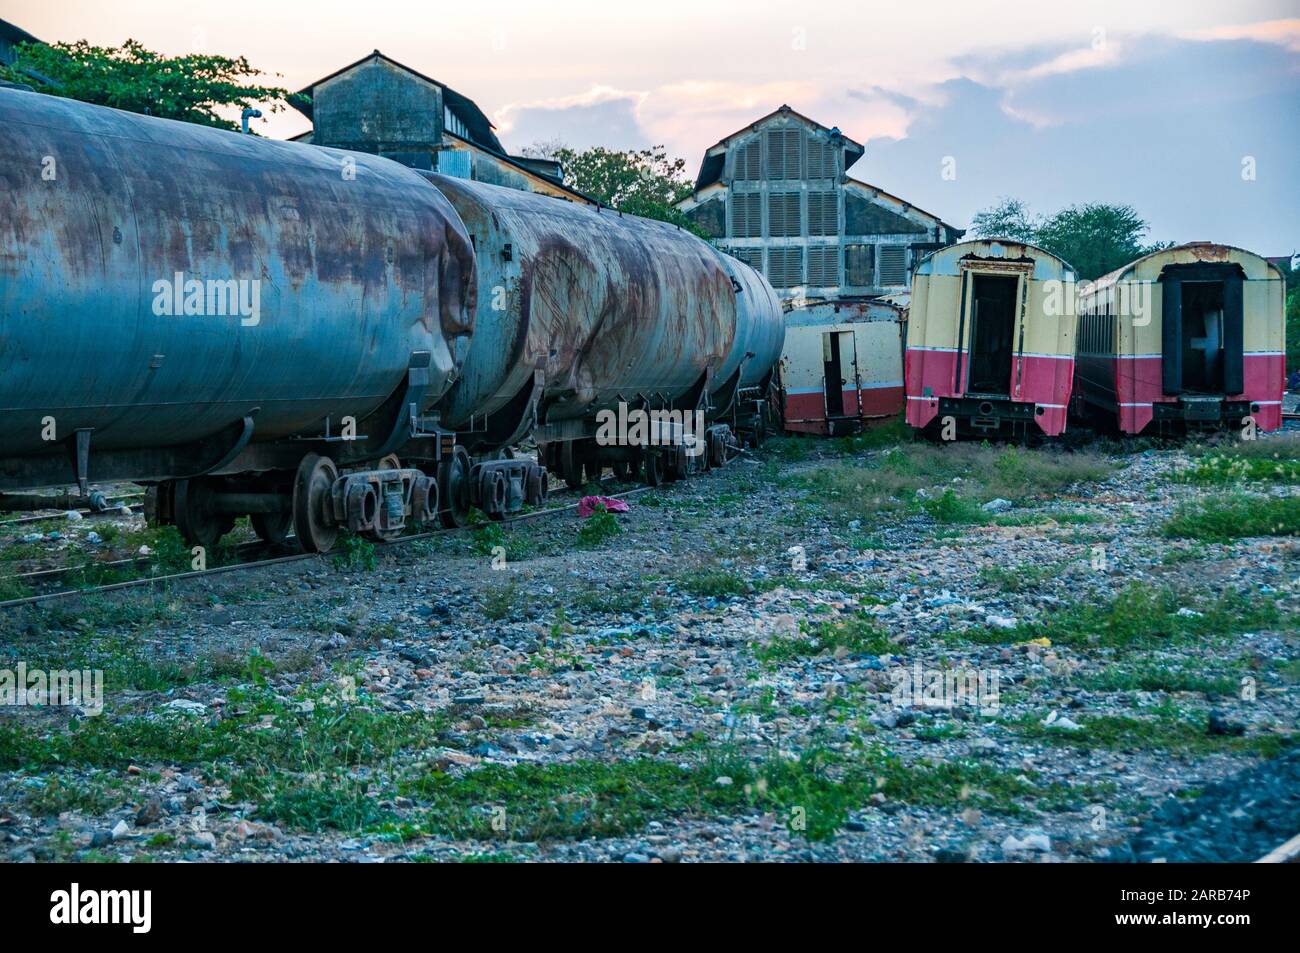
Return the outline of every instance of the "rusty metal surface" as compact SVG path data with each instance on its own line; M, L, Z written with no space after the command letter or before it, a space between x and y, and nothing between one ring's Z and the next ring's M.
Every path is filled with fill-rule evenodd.
M403 383L412 351L432 353L428 406L446 390L473 321L473 256L469 240L450 205L412 171L386 160L161 120L27 92L0 89L0 365L0 458L42 450L42 418L54 417L60 439L80 428L92 428L94 449L136 449L183 444L212 434L257 409L255 442L317 428L325 416L364 418ZM186 280L257 281L258 315L157 314L155 281L173 281L178 272Z
M738 366L741 372L739 385L743 388L756 386L763 382L780 357L785 338L785 321L780 298L765 278L754 268L717 250L718 259L740 288L734 297L736 332L733 345L716 377L721 383L729 382Z
M678 399L701 381L707 367L717 374L732 354L737 334L736 295L721 255L707 243L671 225L476 182L424 173L451 201L474 238L478 261L478 311L475 336L469 343L460 377L440 406L446 424L467 427L472 418L500 410L532 380L535 370L542 370L547 421L589 418L601 409L645 397L657 402ZM766 354L773 351L766 340L759 342Z

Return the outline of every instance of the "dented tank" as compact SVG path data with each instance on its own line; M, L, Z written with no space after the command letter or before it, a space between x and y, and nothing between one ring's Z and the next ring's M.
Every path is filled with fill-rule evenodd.
M154 472L165 457L133 458L110 452L195 445L243 419L252 421L251 445L319 431L346 416L363 422L419 372L419 411L432 405L449 387L473 326L473 250L453 208L411 170L388 160L163 120L15 89L0 89L0 377L0 485L46 485L39 468L17 463L26 454L68 457L62 442L75 432L88 434L90 479L146 479L183 475Z
M474 240L478 265L478 312L475 337L466 342L461 375L440 406L443 422L460 430L459 440L472 449L491 449L512 443L536 423L542 441L590 438L595 414L622 404L652 408L707 405L706 397L741 379L750 386L766 379L779 355L783 331L779 301L763 278L693 235L670 224L434 173L421 173L452 201Z
M752 390L760 391L764 394L782 350L785 336L785 324L781 302L775 291L765 278L749 265L719 251L717 257L732 279L735 291L736 333L733 345L717 377L724 391L734 379L737 393ZM715 392L715 404L721 404L730 394Z

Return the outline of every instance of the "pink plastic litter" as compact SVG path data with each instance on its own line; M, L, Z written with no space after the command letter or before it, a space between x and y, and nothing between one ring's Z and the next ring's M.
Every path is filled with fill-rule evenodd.
M594 512L597 505L603 505L608 512L615 513L622 513L630 511L628 504L621 500L613 498L600 496L585 496L578 505L578 515L583 518L587 518Z

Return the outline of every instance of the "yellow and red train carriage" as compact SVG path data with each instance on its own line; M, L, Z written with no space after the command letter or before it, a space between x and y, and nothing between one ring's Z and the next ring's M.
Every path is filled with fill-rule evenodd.
M939 250L922 261L913 275L905 357L906 419L911 427L943 434L951 426L951 435L999 436L1060 435L1065 429L1073 382L1076 315L1073 305L1074 271L1064 260L1034 245L1008 240L983 239L958 243Z
M1190 426L1251 426L1264 430L1280 429L1285 370L1285 281L1280 269L1259 255L1226 245L1198 242L1162 250L1138 259L1080 288L1080 340L1073 410L1078 417L1130 434L1184 431Z

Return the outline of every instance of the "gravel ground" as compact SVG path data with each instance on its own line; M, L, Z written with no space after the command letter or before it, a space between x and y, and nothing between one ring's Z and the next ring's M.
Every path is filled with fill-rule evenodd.
M1165 526L1185 506L1224 491L1173 477L1196 462L1188 448L1100 444L1079 455L1046 450L923 448L868 439L854 446L788 440L697 478L634 497L609 536L571 512L507 528L495 526L379 549L357 544L334 557L220 576L159 592L108 594L0 615L2 668L104 670L104 712L96 717L74 707L0 707L0 859L698 861L703 860L1084 861L1245 858L1300 830L1293 751L1300 694L1300 541L1284 534L1225 539L1171 537ZM908 475L877 508L869 475L898 466ZM1275 480L1243 487L1258 500L1295 501L1295 483ZM911 454L950 453L952 464L934 472L906 470ZM1248 837L1217 818L1275 812ZM1043 491L1040 463L1082 480Z

